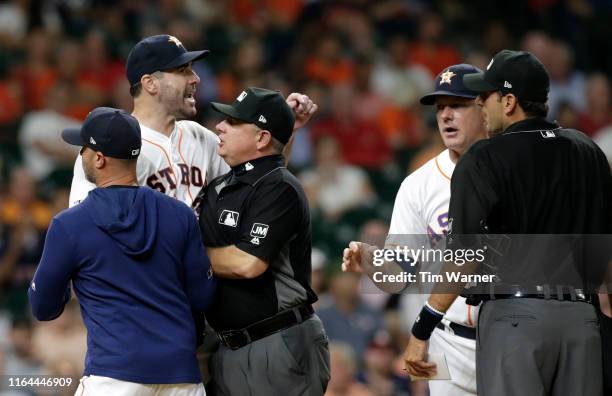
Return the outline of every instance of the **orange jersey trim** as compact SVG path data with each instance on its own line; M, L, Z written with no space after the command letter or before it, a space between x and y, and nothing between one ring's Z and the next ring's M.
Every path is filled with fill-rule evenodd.
M473 325L471 317L471 306L466 304L467 305L468 313L468 323L470 326L474 326Z
M444 173L439 164L438 160L438 156L436 156L435 159L435 163L438 170L442 176L450 181L451 179L451 177L450 177Z
M187 164L181 151L182 136L183 134L181 128L177 128L179 132L179 138L178 149L179 155L184 164L187 165ZM190 190L191 182L190 180L187 187L187 191L192 203L193 203L194 200L192 196Z
M161 150L166 158L167 161L169 166L170 171L172 174L174 178L174 182L178 190L178 185L176 175L174 174L174 170L170 159L168 154L164 148L160 145L149 140L145 138L141 139L155 146Z

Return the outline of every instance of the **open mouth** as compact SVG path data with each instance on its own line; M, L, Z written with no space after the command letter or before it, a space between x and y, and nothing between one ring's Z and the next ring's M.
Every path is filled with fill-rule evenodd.
M194 93L196 92L189 92L191 93L186 93L184 97L186 101L190 102L191 103L195 104L195 100Z
M443 130L443 132L449 134L455 133L459 130L457 128L451 127L445 127Z

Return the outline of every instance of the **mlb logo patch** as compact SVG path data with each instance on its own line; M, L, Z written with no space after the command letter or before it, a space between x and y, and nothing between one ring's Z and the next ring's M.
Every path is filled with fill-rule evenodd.
M221 214L218 222L220 224L232 227L237 227L239 215L239 213L234 211L228 210L223 210Z
M251 236L255 238L265 238L267 234L269 227L268 225L260 223L254 223L251 230L250 235Z

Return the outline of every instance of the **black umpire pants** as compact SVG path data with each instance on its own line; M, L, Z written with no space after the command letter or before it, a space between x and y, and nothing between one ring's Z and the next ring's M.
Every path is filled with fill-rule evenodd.
M582 302L563 301L528 298L518 298L486 301L480 309L477 333L477 387L479 396L573 396L580 395L603 396L601 342L596 311L593 305Z

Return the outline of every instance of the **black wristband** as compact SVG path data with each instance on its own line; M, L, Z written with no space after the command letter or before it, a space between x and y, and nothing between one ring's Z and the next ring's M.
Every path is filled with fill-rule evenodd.
M425 305L417 317L414 324L412 328L412 334L417 338L426 342L430 337L437 324L443 319L443 315L436 311Z

